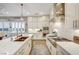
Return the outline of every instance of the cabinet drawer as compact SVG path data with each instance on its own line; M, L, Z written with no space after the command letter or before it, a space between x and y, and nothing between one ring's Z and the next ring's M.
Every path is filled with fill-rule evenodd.
M16 54L17 55L23 55L24 53L24 49L19 50Z
M52 55L56 55L56 49L52 44L51 49L51 53Z
M57 50L56 54L59 55L71 55L69 53L64 50L64 49L59 46L57 46Z
M56 55L56 49L51 43L47 38L46 43L49 50L52 55Z

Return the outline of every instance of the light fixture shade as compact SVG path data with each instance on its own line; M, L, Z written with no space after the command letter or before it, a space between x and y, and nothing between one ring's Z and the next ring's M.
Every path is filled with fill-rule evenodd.
M23 17L23 4L19 4L21 5L21 16L20 20L24 20Z
M20 5L23 6L23 4Z

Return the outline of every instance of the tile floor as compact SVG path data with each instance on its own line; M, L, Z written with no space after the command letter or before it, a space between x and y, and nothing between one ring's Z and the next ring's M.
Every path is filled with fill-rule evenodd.
M33 41L33 47L31 53L31 55L50 55L50 53L46 45L46 42L43 40L37 40Z

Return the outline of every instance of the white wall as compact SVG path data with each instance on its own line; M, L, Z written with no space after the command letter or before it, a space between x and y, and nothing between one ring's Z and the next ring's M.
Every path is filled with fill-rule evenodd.
M49 16L33 16L35 17L30 17L26 18L28 19L28 28L31 29L42 29L42 27L47 26L49 26Z

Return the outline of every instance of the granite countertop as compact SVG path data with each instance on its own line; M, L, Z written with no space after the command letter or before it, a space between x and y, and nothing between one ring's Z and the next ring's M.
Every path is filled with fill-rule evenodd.
M29 36L29 38L28 38L24 41L21 42L17 41L19 42L13 41L11 41L11 38L7 38L0 41L0 54L3 55L1 54L6 55L12 55L16 53L24 44L25 42L32 37L32 34L28 34ZM24 35L25 35L25 34L24 33ZM14 40L14 37L13 38Z
M73 41L65 39L59 39L55 37L55 38L50 37L46 38L54 45L55 45L56 48L57 46L57 45L61 47L63 50L67 52L71 55L79 55L79 44L73 42Z
M79 44L73 43L75 42L56 42L58 46L59 45L61 48L62 46L62 50L63 49L69 53L71 55L79 55Z
M57 47L57 43L55 42L73 42L69 40L68 39L56 37L47 37L47 38L54 47Z
M53 40L57 42L72 42L72 41L65 38L55 37L48 37L47 39L51 40L52 41Z

